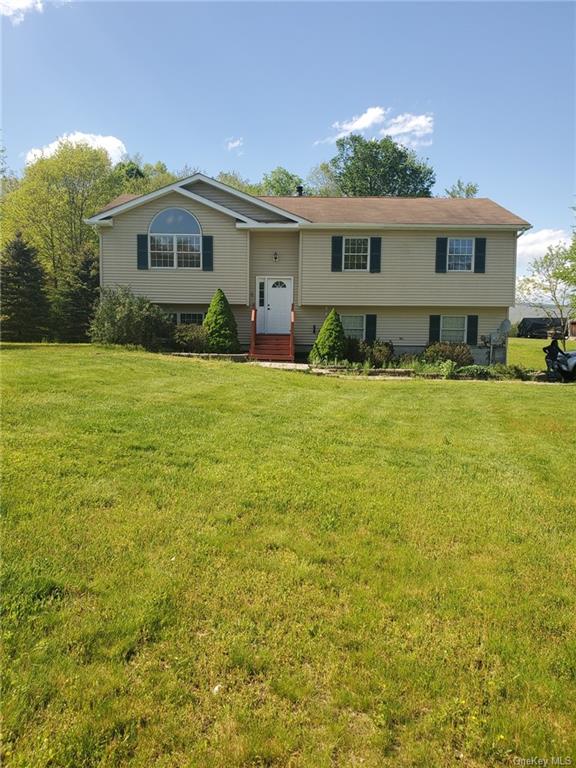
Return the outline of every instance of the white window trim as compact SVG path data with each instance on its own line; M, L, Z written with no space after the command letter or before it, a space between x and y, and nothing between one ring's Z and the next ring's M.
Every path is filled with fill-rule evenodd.
M341 319L344 317L356 317L360 316L363 318L362 341L365 341L366 337L366 314L358 314L346 313L348 314L339 313ZM359 270L350 270L353 271L361 271Z
M342 271L351 272L368 272L370 267L370 237L361 235L361 236L343 236L342 259ZM346 241L351 239L360 240L358 239L366 240L368 244L367 257L367 263L366 268L347 268L345 265Z
M475 237L449 237L447 242L446 261L446 272L453 272L463 274L473 274L475 267ZM450 252L450 242L454 240L472 240L472 251L471 270L462 270L450 268L449 264Z
M440 315L440 334L439 341L442 343L462 343L467 344L468 332L467 334L468 319L468 315L460 316L462 315ZM444 342L442 338L443 330L444 317L451 317L449 318L458 317L464 317L464 334L462 342Z
M148 234L148 268L151 270L167 270L186 269L202 271L203 267L203 234L201 225L196 216L190 211L184 208L177 206L169 206L157 212L153 217L149 225ZM199 232L191 233L180 233L176 234L151 232L150 230L155 219L165 211L171 209L180 210L194 218L197 223ZM177 262L178 252L177 254L176 237L199 237L200 245L200 265L197 267L180 267ZM167 237L173 237L172 247L173 261L172 266L152 266L151 239L152 236Z

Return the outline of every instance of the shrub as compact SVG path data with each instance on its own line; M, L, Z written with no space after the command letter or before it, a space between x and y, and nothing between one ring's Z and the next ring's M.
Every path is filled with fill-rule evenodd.
M439 371L445 379L452 379L456 378L456 373L459 366L452 360L446 360L438 364Z
M103 289L90 330L90 335L93 342L107 344L133 345L155 350L168 346L172 339L173 326L170 320L160 307L144 297L135 296L127 287Z
M344 359L346 348L346 340L340 317L336 311L332 309L326 318L321 328L315 341L309 356L310 363L326 363Z
M364 362L366 358L364 352L361 347L364 343L359 340L359 339L351 337L345 337L345 344L344 359L350 362Z
M473 364L459 368L458 375L471 378L486 380L494 377L493 372L489 366L477 365Z
M176 347L181 350L186 352L201 353L209 350L207 330L202 326L191 324L183 324L177 326L174 330L174 339Z
M506 365L499 363L490 367L496 377L507 379L514 379L527 380L531 377L529 371L521 365Z
M388 366L394 355L394 344L390 341L387 342L377 339L372 342L361 342L360 346L360 350L363 355L365 360L374 368L382 368Z
M427 363L437 363L449 360L453 361L459 366L466 366L474 364L474 360L469 347L467 344L461 343L435 342L427 347L422 354L422 359Z
M218 288L212 299L204 320L203 324L207 337L209 351L216 353L233 353L239 351L239 346L237 324L228 301L223 291Z

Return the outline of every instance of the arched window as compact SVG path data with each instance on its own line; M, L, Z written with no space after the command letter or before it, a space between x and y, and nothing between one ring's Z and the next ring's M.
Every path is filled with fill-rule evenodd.
M277 280L272 284L272 288L287 288L287 287L286 283L282 280Z
M195 268L200 269L202 265L202 235L199 223L191 213L181 208L168 208L158 213L151 222L149 230L149 242L150 264L151 268Z

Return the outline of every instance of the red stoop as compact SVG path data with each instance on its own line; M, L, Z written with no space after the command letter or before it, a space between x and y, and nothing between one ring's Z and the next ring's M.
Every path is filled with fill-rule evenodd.
M251 331L249 353L249 357L254 360L285 362L293 362L295 355L295 339L294 334L295 318L294 305L292 304L290 315L290 334L257 334L256 330L257 326L256 320L257 314L257 308L253 306L251 312Z
M266 361L282 361L284 362L293 361L293 357L291 353L291 340L289 334L256 334L254 348L251 352L250 356L252 359Z

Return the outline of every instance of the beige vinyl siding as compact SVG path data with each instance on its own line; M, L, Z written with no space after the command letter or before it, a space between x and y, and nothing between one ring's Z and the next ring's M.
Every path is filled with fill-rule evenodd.
M302 231L302 277L301 296L303 305L357 305L360 299L365 304L395 306L441 305L508 306L514 304L515 282L516 235L512 232L476 231L451 231L405 231L399 230L342 232L335 230ZM367 272L331 272L331 239L333 235L360 237L378 236L382 238L381 259L381 272L374 274ZM435 273L436 237L486 237L486 272L482 274L458 272Z
M185 186L189 191L207 198L209 200L259 222L281 222L285 223L292 222L294 220L260 206L255 203L243 199L229 192L216 188L205 182L200 181L195 183Z
M299 238L299 232L264 232L252 231L250 235L250 281L249 292L251 305L256 303L256 277L293 277L293 284L294 288L293 301L297 303L298 290ZM279 259L275 262L273 256L276 251Z
M143 295L160 304L197 304L208 303L217 288L222 288L231 304L245 304L248 290L247 257L248 232L235 229L235 219L174 192L163 197L117 215L113 218L113 228L101 228L102 286L107 287L117 285L129 286L137 295ZM160 211L169 207L179 207L193 213L201 224L203 235L213 235L213 251L214 271L210 272L195 269L167 268L137 270L137 234L147 234L151 219Z
M478 339L495 331L501 322L508 317L508 307L502 307L393 307L337 306L336 310L341 314L356 315L377 314L377 338L387 341L391 341L398 347L424 346L428 344L429 326L429 316L433 314L448 315L479 315ZM295 339L297 346L306 347L312 345L323 322L331 307L307 307L296 308L295 317ZM251 333L250 320L251 309L245 305L232 305L232 309L238 325L239 341L244 348L248 347ZM209 304L161 303L162 308L167 312L206 312Z
M429 315L478 315L478 338L480 344L480 335L487 335L496 330L501 322L508 317L508 307L484 307L480 306L468 307L443 306L413 307L367 307L336 305L336 309L340 314L355 315L377 314L376 337L386 341L391 340L396 346L422 346L429 343ZM312 344L326 316L332 307L318 307L304 306L296 309L295 328L296 343L303 346Z

